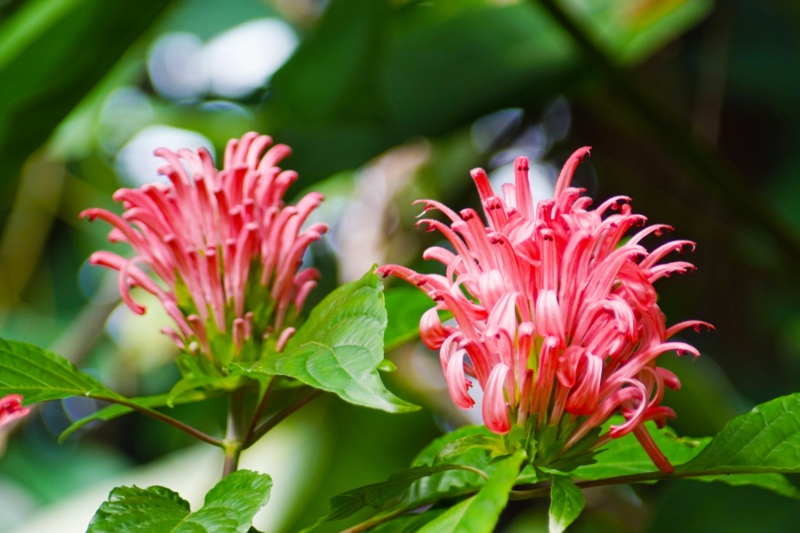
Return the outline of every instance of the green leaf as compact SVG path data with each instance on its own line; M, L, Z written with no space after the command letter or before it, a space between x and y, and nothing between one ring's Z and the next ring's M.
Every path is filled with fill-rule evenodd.
M731 486L752 486L771 491L788 498L796 499L800 499L800 489L791 483L783 474L775 473L757 473L751 474L722 475L693 477L688 479L703 482L712 482L716 481L724 483Z
M101 0L35 0L23 3L17 11L0 25L0 104L0 179L0 212L13 200L14 176L28 156L48 139L53 130L105 75L130 47L157 19L172 2L161 0L119 0L112 2Z
M369 273L360 280L346 284L332 292L312 311L308 320L292 337L282 353L271 355L251 365L239 364L231 366L245 372L287 376L294 378L312 387L334 393L347 402L390 412L408 412L419 408L396 397L383 386L377 368L383 360L383 337L387 322L381 283L375 274Z
M696 472L723 473L800 473L800 392L758 405L751 411L732 420L720 432L694 459L676 468L677 475Z
M456 443L465 439L485 439L490 440L497 437L483 426L464 426L435 440L421 451L412 463L414 467L435 465L442 454L447 456L448 464L465 464L481 470L489 474L496 468L496 464L491 463L491 456L486 447L482 445L467 447L463 447ZM485 482L477 473L461 470L453 470L439 473L422 479L412 485L405 500L409 504L416 502L425 502L445 497L462 491L481 486ZM458 455L447 451L454 448L459 448Z
M549 533L562 533L581 513L585 505L585 500L582 492L569 477L565 476L555 475L553 479L551 487L551 502L549 510Z
M580 467L571 474L575 479L594 480L627 475L643 474L657 471L655 466L633 434L620 438L611 440L595 458L595 464ZM652 422L645 424L658 447L667 457L673 465L681 465L692 460L713 441L710 437L698 438L678 437L670 427L659 431ZM734 486L751 485L775 492L786 497L800 499L800 490L780 473L761 473L690 477L689 479L702 482L718 481ZM606 426L621 423L621 417L614 417ZM681 472L684 466L677 466L676 471Z
M59 437L59 442L63 442L73 433L88 424L95 421L109 421L134 411L134 409L126 405L112 404L74 422L66 429L62 433ZM132 398L126 400L146 408L162 407L168 405L168 398L169 394L161 394L151 396ZM213 393L202 391L190 391L173 400L172 404L181 404L198 402L213 397Z
M25 404L66 398L73 396L83 396L104 399L120 398L117 394L104 386L93 377L80 371L71 363L62 357L37 346L27 343L0 339L0 397L14 393L23 395Z
M464 425L435 439L421 450L413 460L412 465L416 466L427 465L432 465L439 454L453 443L465 439L470 438L485 437L490 438L493 434L484 426L480 425Z
M613 439L603 446L595 457L596 463L579 467L571 475L576 478L591 480L620 476L653 472L658 470L639 442L632 433L621 438ZM686 462L695 457L710 441L710 437L700 438L678 437L671 428L657 429L654 423L647 423L646 426L658 447L670 461L674 465ZM605 424L604 432L608 430L608 426L621 423L623 419L618 415Z
M456 531L455 527L464 526L464 516L472 505L477 495L461 501L448 509L434 520L428 523L422 528L417 531L420 533L441 533L445 531ZM487 533L493 530L493 525L491 529L486 529ZM465 528L463 531L467 531Z
M367 507L377 509L396 504L411 509L449 497L465 490L476 489L484 484L486 480L479 474L462 467L467 466L479 469L487 473L495 471L499 463L490 463L489 450L495 450L497 437L482 426L465 426L435 440L419 453L410 469L393 474L388 481L363 487L338 495L331 500L331 512L306 531L311 531L322 523L345 518Z
M441 472L461 469L459 465L445 465L434 466L420 466L393 474L388 481L358 488L338 495L332 498L330 503L331 511L328 515L317 522L314 527L326 522L343 519L365 508L379 509L391 503L399 503L404 494L415 481Z
M461 456L474 449L489 450L497 449L498 443L498 438L494 435L488 435L481 433L470 434L449 441L443 446L439 450L434 461L435 464L448 461Z
M272 480L270 476L247 470L239 470L226 477L207 493L203 507L195 513L196 522L201 522L200 518L212 510L233 510L238 518L237 532L244 533L250 528L253 517L268 502L272 484Z
M139 529L143 531L161 532L174 531L190 514L190 507L188 502L183 499L175 492L163 487L155 486L144 489L133 487L117 487L112 490L107 501L101 505L89 525L86 533L122 533Z
M245 533L250 529L252 520L257 511L268 502L272 482L269 476L246 470L240 470L229 475L207 493L203 507L195 513L191 513L189 504L173 491L163 487L155 486L144 489L136 487L119 487L112 490L107 501L102 504L89 525L87 533L122 533L144 531L151 533L179 533L230 532Z
M494 531L501 512L506 506L510 492L513 487L526 454L521 449L514 454L497 462L496 468L484 485L476 495L461 502L421 528L419 533L438 533L444 531L457 531L465 533L490 533Z
M432 300L423 292L415 288L404 286L390 288L385 293L385 303L389 319L384 339L385 351L389 351L405 343L419 338L419 322L422 314L434 306ZM442 313L442 317L444 320L449 313Z

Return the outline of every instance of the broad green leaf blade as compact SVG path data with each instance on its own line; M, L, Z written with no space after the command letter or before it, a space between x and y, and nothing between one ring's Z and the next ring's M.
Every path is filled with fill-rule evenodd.
M800 500L800 489L791 483L783 474L773 473L756 473L752 474L722 475L693 477L688 479L703 482L721 482L733 486L753 486L774 492L785 497Z
M401 505L408 510L471 490L476 490L486 482L480 474L463 467L467 466L479 469L491 475L501 462L491 463L490 451L498 452L497 437L482 426L465 426L433 441L415 459L410 469L396 473L386 482L366 486L338 495L331 500L331 512L305 531L312 531L318 526L326 522L345 518L365 508L384 509L391 505Z
M23 395L25 404L66 398L72 396L83 396L108 399L119 397L116 393L107 388L91 376L78 370L74 365L62 357L37 346L27 343L0 339L0 396L14 393Z
M498 440L495 435L490 436L483 434L471 434L447 442L438 452L434 462L437 463L448 462L474 449L489 450L497 449L498 444Z
M490 533L494 531L501 512L506 506L510 492L513 487L525 457L524 451L520 450L514 454L497 462L496 468L484 485L476 495L458 504L421 528L419 533L437 533L445 531L456 531L466 533Z
M67 438L73 433L91 422L100 421L109 421L134 411L133 407L117 404L112 404L74 422L66 429L62 433L59 437L59 442L63 442ZM131 398L128 401L146 408L166 407L169 394L161 394L152 396ZM172 404L181 404L199 402L214 396L214 394L203 391L190 391L173 400Z
M163 487L155 486L144 489L136 487L119 487L112 490L107 501L102 504L89 525L87 533L126 533L130 532L167 533L196 533L229 532L245 533L249 531L253 516L268 500L272 482L269 476L246 470L240 470L229 475L207 493L204 506L195 513L191 513L189 504L176 493Z
M731 473L800 473L800 392L758 405L751 411L732 420L720 432L703 450L696 458L676 468L676 474L703 472L724 474Z
M595 458L596 464L579 467L570 474L574 479L594 480L622 476L655 472L656 468L636 438L632 434L621 438L611 440ZM712 441L711 437L697 438L679 437L669 428L659 430L649 422L646 426L658 447L674 465L681 465L692 460ZM751 485L775 492L786 497L800 499L800 490L780 473L755 473L749 474L689 477L689 479L704 482L719 481L733 486ZM611 425L621 422L621 418L614 417L607 425ZM678 472L683 467L678 466Z
M165 0L119 0L112 2L101 0L36 0L25 3L0 25L0 161L0 210L4 210L13 198L14 176L28 156L48 139L54 129L106 74L130 47L157 19L172 2Z
M390 288L385 293L385 303L389 319L384 339L385 350L389 351L405 343L419 338L419 322L423 313L434 306L432 300L423 292L415 288L403 286ZM443 320L446 314L442 313Z
M484 426L472 425L466 425L449 432L434 440L419 452L411 464L414 466L431 465L435 463L437 458L447 453L457 445L456 443L463 442L475 439L482 443L491 439L498 437ZM479 447L483 448L482 444Z
M596 463L579 467L571 473L573 478L592 480L619 476L655 472L657 468L633 434L629 434L624 437L612 440L602 447L600 452L595 456ZM678 437L672 429L668 428L659 431L652 422L645 424L658 447L670 461L674 465L684 463L694 458L710 441L710 437L700 438ZM608 426L621 423L622 418L615 416L606 425L605 432Z
M412 485L405 499L406 503L434 501L465 490L479 487L485 482L477 473L461 470L453 470L439 473L422 479ZM435 440L421 451L412 463L414 467L435 465L441 454L446 454L449 447L456 443L465 439L488 439L497 438L484 426L464 426ZM451 464L465 464L479 469L491 475L496 464L491 462L491 456L487 448L482 444L480 445L462 449L458 455L448 454L447 462Z
M238 519L238 524L235 530L239 533L246 533L250 528L253 517L268 502L272 484L272 480L270 476L247 470L239 470L228 475L207 493L203 507L192 516L192 520L202 524L205 514L216 514L219 510L228 511L233 511Z
M379 509L393 501L399 503L404 494L415 481L444 471L460 469L459 465L440 465L438 466L420 466L393 474L388 481L362 487L337 495L331 499L331 512L317 523L314 527L326 522L343 519L365 508Z
M308 320L293 336L282 353L275 355L267 355L265 359L251 365L232 365L242 371L292 377L312 387L334 393L347 402L390 412L408 412L419 408L398 398L386 389L381 381L377 368L383 359L383 337L387 322L381 283L375 274L369 273L360 280L346 284L331 293L312 311Z
M158 486L153 486L146 489L135 487L117 487L112 490L107 501L102 504L88 526L87 533L121 533L137 531L166 532L174 531L177 526L190 515L189 503L181 498L177 493L166 488Z
M441 533L447 531L457 531L455 528L464 523L463 520L465 515L478 495L465 499L451 507L432 521L425 524L421 529L417 530L420 533ZM493 527L484 531L493 531ZM463 531L467 531L465 528Z
M569 477L565 476L555 475L551 487L551 502L549 510L549 533L562 533L581 513L585 505L585 500L582 492Z

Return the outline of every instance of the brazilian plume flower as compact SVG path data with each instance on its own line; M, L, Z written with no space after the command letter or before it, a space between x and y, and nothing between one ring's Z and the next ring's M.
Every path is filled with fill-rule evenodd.
M16 394L11 394L0 399L0 428L27 415L30 411L30 409L22 406L23 396Z
M572 154L558 178L553 198L533 204L528 179L528 159L519 157L515 163L515 184L504 184L501 197L495 194L483 169L471 171L484 207L485 223L473 208L457 213L439 202L424 199L425 211L439 210L451 221L449 225L434 219L423 219L418 223L443 234L453 249L436 246L426 249L423 258L438 261L446 267L445 275L421 274L400 265L383 265L377 271L404 279L427 293L437 304L420 319L421 338L428 347L438 351L451 398L458 407L468 409L475 404L468 390L476 379L483 392L482 415L487 428L500 435L509 432L514 425L525 427L541 446L547 440L555 442L557 454L567 454L570 449L594 449L613 439L633 432L659 470L673 470L643 424L651 419L660 427L676 414L661 403L665 387L679 389L680 382L672 372L656 365L658 356L668 352L700 354L689 344L668 340L680 329L708 325L698 321L683 322L667 328L653 285L657 279L694 268L684 261L660 263L667 254L695 246L687 240L670 241L649 252L640 242L649 234L661 234L669 226L653 225L625 237L629 229L644 225L646 217L632 212L628 197L613 197L592 210L583 190L570 185L576 166L590 152L587 146ZM613 414L621 414L625 420L599 436L601 427ZM438 311L450 311L455 322L442 323Z
M184 351L201 352L215 361L256 358L257 349L268 341L279 352L295 330L292 326L310 290L315 286L320 273L312 268L300 269L305 249L328 229L320 222L302 230L305 220L324 198L317 192L308 193L295 205L284 205L283 196L298 176L294 171L283 171L276 165L292 151L285 144L272 145L272 138L252 132L227 143L222 171L216 169L210 153L204 149L171 151L160 147L154 154L167 162L159 171L170 183L150 183L138 189L119 189L113 199L124 204L122 216L97 208L85 210L80 216L101 219L113 226L108 240L129 244L135 253L129 258L106 251L95 252L89 262L119 271L119 288L123 301L138 315L146 309L132 298L129 288L137 285L158 298L178 329L164 329Z

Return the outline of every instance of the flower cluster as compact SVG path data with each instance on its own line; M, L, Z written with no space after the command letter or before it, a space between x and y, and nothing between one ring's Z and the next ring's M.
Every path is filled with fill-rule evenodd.
M18 394L13 394L0 398L0 428L10 423L27 415L30 411L30 409L22 406L23 397Z
M651 419L661 426L676 413L661 404L665 386L676 390L681 384L673 373L656 365L657 356L670 351L698 353L691 345L667 340L681 329L707 324L692 320L666 328L664 316L657 305L653 283L660 278L694 268L683 261L658 264L668 253L694 247L690 241L671 241L650 252L640 244L645 236L671 228L663 225L646 226L626 240L628 230L647 221L642 215L633 213L626 197L615 197L590 210L591 199L582 195L584 190L570 186L575 167L590 150L582 147L571 156L558 178L553 199L533 204L528 179L528 159L519 157L515 163L515 184L504 185L501 197L495 194L483 169L474 169L472 175L481 198L487 226L472 208L457 213L437 201L425 200L425 212L435 208L451 220L449 225L433 219L420 220L430 231L437 230L452 244L452 250L436 246L425 251L424 256L446 266L446 275L421 274L399 265L383 265L378 272L395 275L421 288L437 305L423 315L420 325L422 339L429 348L437 350L454 404L466 410L475 404L468 391L475 378L483 391L482 415L487 428L498 434L508 433L514 424L528 428L537 439L547 426L558 428L560 453L564 453L587 437L593 450L609 440L633 432L661 471L673 469L642 424ZM598 438L599 427L617 412L626 420ZM450 311L455 323L442 323L438 311Z
M267 339L279 352L294 331L292 324L319 275L315 268L300 269L305 249L328 229L324 224L313 224L303 232L302 227L307 218L323 199L320 193L311 192L294 205L284 206L283 195L298 176L294 171L283 171L276 165L292 151L282 144L273 146L271 137L251 132L227 144L222 171L217 170L208 151L204 149L172 151L162 148L154 153L168 163L158 171L169 179L169 184L152 183L137 189L119 189L113 198L124 205L122 217L103 209L88 209L80 215L91 219L100 218L113 226L108 240L126 242L136 253L128 259L107 251L94 252L89 261L118 271L121 297L134 312L141 314L146 310L130 296L129 288L135 285L156 296L177 325L177 330L165 329L181 348L191 352L201 352L214 360L255 357L256 349ZM140 265L144 265L163 282L163 286L148 275Z

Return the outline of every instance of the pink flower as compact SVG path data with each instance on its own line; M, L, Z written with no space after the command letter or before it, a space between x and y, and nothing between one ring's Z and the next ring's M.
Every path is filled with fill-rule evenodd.
M23 396L16 394L11 394L0 399L0 428L13 422L27 415L30 411L30 409L22 406Z
M656 365L657 357L669 351L699 353L690 345L668 339L680 330L708 324L692 320L666 328L664 316L657 305L653 283L662 277L691 270L693 265L682 261L659 263L668 253L694 247L690 241L671 241L650 252L639 243L645 236L671 228L658 224L639 230L626 240L628 229L645 224L645 217L633 213L626 197L615 197L590 210L591 199L569 185L577 164L590 152L587 146L574 152L560 174L553 198L533 205L528 180L528 159L519 157L515 163L516 183L503 185L502 197L495 194L483 169L471 171L482 201L486 224L472 208L457 213L437 201L425 200L425 212L435 208L450 218L450 225L428 218L418 222L442 233L454 249L432 246L423 255L446 265L446 275L421 274L399 265L383 265L378 272L398 276L425 291L437 304L420 319L421 339L432 349L438 350L450 393L457 406L468 409L474 403L468 392L474 378L483 390L483 419L488 428L499 435L508 432L514 424L527 427L537 440L547 426L557 426L562 454L571 448L617 412L626 419L596 440L591 449L633 432L660 470L673 470L642 424L652 419L661 427L676 413L661 404L664 388L679 389L680 382L673 373ZM442 324L437 311L451 311L456 323Z
M170 184L148 184L138 189L119 189L114 196L115 201L122 202L125 211L121 217L103 209L88 209L80 215L91 220L99 218L112 225L109 241L128 243L136 253L128 259L107 251L95 252L89 262L118 270L121 297L134 312L141 314L146 310L130 296L129 287L138 286L158 297L167 312L177 324L177 330L165 329L181 348L193 352L200 351L216 361L257 357L257 348L267 339L279 352L295 329L291 326L320 274L313 268L299 270L305 249L328 229L324 224L313 224L301 233L301 228L309 215L324 199L320 193L311 192L294 205L284 206L283 195L298 176L294 171L282 171L276 164L291 153L290 147L279 144L267 149L272 143L271 137L252 132L228 142L222 170L217 170L208 151L201 147L196 153L186 149L174 153L162 147L154 152L168 163L158 171L169 179ZM153 279L140 265L145 266L160 283Z

